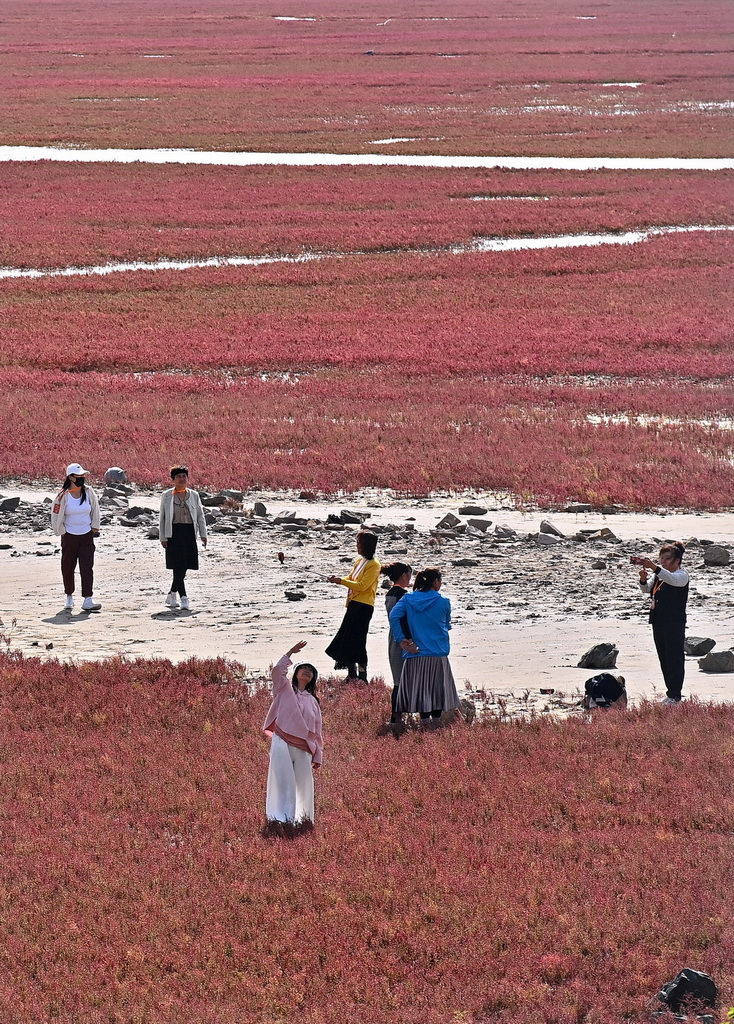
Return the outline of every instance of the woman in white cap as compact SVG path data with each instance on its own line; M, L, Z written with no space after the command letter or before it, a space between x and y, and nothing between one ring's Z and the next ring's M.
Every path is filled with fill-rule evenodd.
M54 500L51 513L51 524L54 534L61 537L61 569L66 598L65 609L71 611L74 606L75 572L78 562L81 579L82 611L97 611L102 605L93 598L93 569L95 553L94 538L99 535L100 521L99 502L94 492L86 483L87 471L78 463L72 463L66 467L66 477L61 490Z

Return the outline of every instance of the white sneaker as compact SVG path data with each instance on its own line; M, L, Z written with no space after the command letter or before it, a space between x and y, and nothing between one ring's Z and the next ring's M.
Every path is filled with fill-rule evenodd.
M669 697L667 697L662 700L661 704L664 706L676 706L681 703L681 700L677 700Z
M74 599L72 595L66 595L64 610L73 610L74 604Z
M179 604L177 594L171 590L165 599L165 603L169 608L174 609L178 608Z
M181 610L190 610L190 605L189 599L187 596L183 596L180 603Z
M87 611L93 611L100 610L102 606L101 603L95 601L93 597L90 596L85 598L82 604L82 610Z

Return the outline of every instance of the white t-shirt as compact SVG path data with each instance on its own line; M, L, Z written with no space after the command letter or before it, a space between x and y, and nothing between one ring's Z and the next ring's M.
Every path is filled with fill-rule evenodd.
M67 533L74 535L82 535L90 532L92 528L91 523L91 506L88 496L82 505L81 495L79 498L74 498L70 493L67 494L64 518L64 527Z

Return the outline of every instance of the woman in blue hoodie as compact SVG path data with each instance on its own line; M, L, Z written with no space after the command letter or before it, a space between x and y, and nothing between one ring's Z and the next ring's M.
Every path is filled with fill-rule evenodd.
M438 593L443 582L439 569L430 568L417 573L413 592L404 596L389 613L390 628L393 636L403 649L403 665L396 702L396 712L401 713L419 713L422 719L438 719L443 711L458 708L460 703L448 658L450 648L451 608L449 600Z

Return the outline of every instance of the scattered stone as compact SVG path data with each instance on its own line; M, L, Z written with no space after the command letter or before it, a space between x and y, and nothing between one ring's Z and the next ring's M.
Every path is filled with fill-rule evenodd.
M154 514L151 509L140 506L132 506L127 509L127 516L131 518L143 516L150 516Z
M284 522L296 520L296 513L292 511L288 511L280 513L275 517L274 522L276 524L280 524Z
M299 493L299 499L307 501L317 501L317 495L313 492L304 490Z
M561 543L561 538L552 534L546 533L538 533L534 538L537 544L544 546L551 546Z
M121 516L118 520L119 524L126 527L136 527L142 525L144 525L142 520L139 518L133 518L125 516Z
M589 504L575 502L570 504L563 510L567 513L577 514L582 513L587 513L592 511L592 506Z
M587 534L587 540L603 540L609 542L619 542L619 538L615 535L611 529L605 527L600 530Z
M203 507L217 507L223 505L228 500L227 496L221 493L213 495L201 495L201 503Z
M228 500L237 502L242 501L244 495L242 491L233 489L223 489L218 493L224 496Z
M615 668L618 655L618 649L614 643L600 643L589 649L582 657L578 663L578 667L583 668L604 669Z
M451 562L451 565L457 567L465 567L476 566L480 564L478 560L470 558L459 558Z
M517 535L516 531L505 524L499 524L494 529L495 537L499 540L513 540L517 539Z
M45 649L47 650L51 650L55 647L54 646L53 642L50 642L45 645Z
M283 531L296 533L299 532L307 532L308 527L304 524L293 522L284 522L280 524Z
M151 526L147 534L147 539L155 540L159 539L159 526Z
M706 546L703 554L704 564L711 566L725 566L729 564L730 560L730 553L728 549L721 545L714 544Z
M9 497L0 501L0 511L5 512L13 512L17 510L21 500L19 497Z
M487 519L476 519L472 518L467 521L467 529L471 528L485 533L492 524L492 521Z
M709 638L694 637L686 637L684 643L684 652L688 655L698 657L702 657L708 654L716 645L716 640Z
M436 525L436 530L452 530L460 524L459 518L451 513L447 513Z
M238 532L237 528L234 524L219 521L211 526L211 531L216 533L231 534Z
M461 507L459 510L459 515L468 516L483 516L487 513L488 509L481 506L469 504Z
M0 543L0 550L12 550L14 545L10 544Z
M550 535L560 538L564 538L566 536L548 520L543 520L540 524L540 533Z
M254 502L253 511L256 516L263 517L267 516L267 510L265 504L262 502L258 501Z
M607 568L607 563L604 561L599 559L592 562L591 567L593 569L599 569L599 570Z
M698 666L701 671L712 673L723 673L734 672L734 651L730 650L715 652L709 653L698 661Z
M306 593L302 591L296 591L286 590L285 593L287 600L292 601L300 601L306 598Z
M367 518L369 518L369 513L361 513L345 509L341 511L339 518L342 523L353 525L362 525Z

